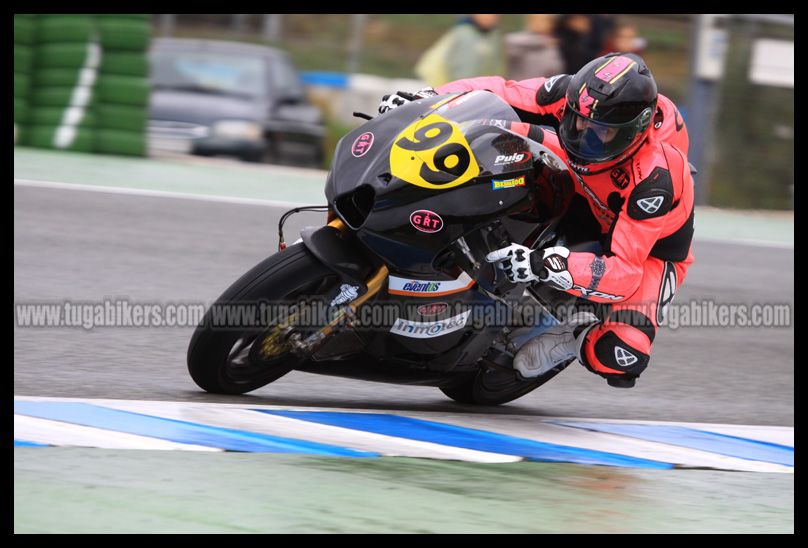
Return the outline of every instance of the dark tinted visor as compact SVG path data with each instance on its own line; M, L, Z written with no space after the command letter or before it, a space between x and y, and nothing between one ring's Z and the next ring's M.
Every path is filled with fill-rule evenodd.
M631 121L620 124L610 124L590 119L582 115L567 103L559 130L559 137L565 149L575 160L586 163L593 163L606 161L617 157L630 147L634 143L641 131L642 113Z

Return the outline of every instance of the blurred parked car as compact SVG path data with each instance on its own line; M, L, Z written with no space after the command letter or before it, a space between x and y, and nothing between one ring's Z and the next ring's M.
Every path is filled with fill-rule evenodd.
M151 149L184 152L207 156L218 155L235 156L246 161L293 164L321 167L323 156L323 139L325 131L320 110L308 102L295 67L285 53L273 48L245 43L187 39L154 39L150 50L152 92L150 105L149 144Z

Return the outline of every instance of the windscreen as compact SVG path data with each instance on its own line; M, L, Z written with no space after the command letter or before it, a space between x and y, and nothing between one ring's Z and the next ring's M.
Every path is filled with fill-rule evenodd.
M264 97L267 93L267 68L265 59L261 57L241 56L202 52L158 51L151 54L151 75L152 85L157 89L170 89L203 93L255 97Z

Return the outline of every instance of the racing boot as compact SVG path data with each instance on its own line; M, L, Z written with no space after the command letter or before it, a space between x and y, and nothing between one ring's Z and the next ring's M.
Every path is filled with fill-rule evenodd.
M535 378L549 371L556 366L574 358L580 359L581 346L588 331L598 323L599 319L592 312L577 312L571 316L567 322L557 325L528 341L516 354L513 362L513 366L520 376L526 379Z

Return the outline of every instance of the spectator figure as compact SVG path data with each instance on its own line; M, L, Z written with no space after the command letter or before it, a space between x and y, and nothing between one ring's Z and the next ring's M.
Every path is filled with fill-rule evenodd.
M503 75L505 70L502 48L502 36L498 27L500 19L500 14L472 14L463 18L422 55L414 69L417 76L433 87L453 80L489 74Z
M604 55L610 52L634 53L642 56L647 45L647 41L638 35L637 28L633 25L623 24L625 25L619 25L607 42L607 45L602 52Z
M507 63L507 78L513 80L522 80L561 73L564 67L558 47L558 42L553 33L556 16L547 14L526 14L525 19L525 27L523 31L512 33L505 36L505 47Z
M606 44L607 40L615 26L614 16L607 14L564 14L558 20L555 33L559 41L559 47L564 64L564 74L575 74L587 63L600 55Z

